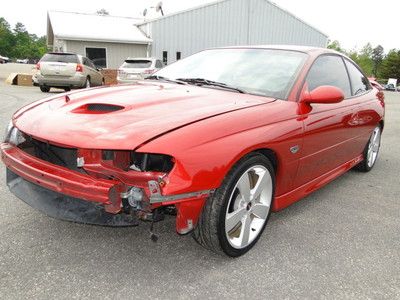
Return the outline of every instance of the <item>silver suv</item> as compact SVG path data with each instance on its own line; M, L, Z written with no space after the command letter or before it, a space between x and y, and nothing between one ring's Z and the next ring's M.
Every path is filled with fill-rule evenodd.
M164 67L163 63L159 59L153 58L127 58L123 64L119 67L117 78L118 83L132 83L145 78Z
M61 88L67 91L73 88L87 88L93 86L104 85L104 77L92 62L91 60L86 57L72 53L46 53L36 66L38 71L35 75L33 80L40 88L41 92L49 92L51 87Z

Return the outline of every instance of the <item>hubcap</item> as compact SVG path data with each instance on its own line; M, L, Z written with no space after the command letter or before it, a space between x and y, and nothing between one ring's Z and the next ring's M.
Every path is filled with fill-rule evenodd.
M367 156L367 163L370 168L373 166L377 158L380 145L381 135L380 127L376 127L373 132L370 139L368 147Z
M238 249L244 248L253 242L256 237L260 234L268 216L272 199L272 190L273 190L271 174L269 173L268 169L261 165L256 165L244 172L237 182L233 190L229 200L225 217L225 234L231 246Z

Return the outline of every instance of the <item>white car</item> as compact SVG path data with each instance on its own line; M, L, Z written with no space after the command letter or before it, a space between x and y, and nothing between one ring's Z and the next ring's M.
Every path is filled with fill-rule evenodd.
M24 64L28 64L29 63L29 59L17 59L16 62L19 63Z
M118 83L132 83L145 78L164 67L163 63L159 59L153 58L127 58L118 70L117 79Z
M0 62L1 64L6 63L10 62L9 61L9 58L4 56L1 56L0 54Z

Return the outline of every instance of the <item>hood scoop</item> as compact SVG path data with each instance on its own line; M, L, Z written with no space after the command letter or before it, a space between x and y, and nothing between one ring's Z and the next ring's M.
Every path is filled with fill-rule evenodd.
M77 108L76 108L72 111L73 113L84 114L102 114L111 113L116 111L123 110L125 107L118 105L102 103L88 103L90 104L85 104Z

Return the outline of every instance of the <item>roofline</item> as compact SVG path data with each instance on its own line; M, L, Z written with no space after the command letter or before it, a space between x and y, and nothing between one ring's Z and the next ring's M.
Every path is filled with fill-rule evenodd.
M48 14L52 12L61 13L78 14L82 15L95 16L106 17L123 18L133 20L141 20L144 18L138 17L118 16L114 15L99 15L95 13L78 12L74 11L53 10L52 10L48 10L47 13ZM142 23L137 23L140 24Z
M137 26L139 26L157 21L161 19L167 18L180 14L206 7L214 5L221 2L228 1L232 1L230 0L219 0L215 1L200 5L180 11L169 14L142 22L143 23L138 23ZM301 19L292 13L269 0L263 0L265 1L286 13L304 24L310 27L316 31L323 35L327 38L330 36L327 34Z
M128 44L136 44L147 45L152 44L153 40L151 39L148 40L150 41L133 41L119 40L99 39L94 38L78 37L64 36L54 35L54 39L76 41L99 42L111 43Z
M175 12L159 17L158 17L144 21L144 22L136 24L138 25L138 26L153 22L162 19L167 18L184 13L188 12L189 11L195 10L209 6L215 5L216 4L220 2L229 1L231 0L217 0L208 3L199 5L183 10Z
M285 12L289 15L293 17L304 24L312 28L323 35L327 38L329 37L329 35L320 30L314 26L303 20L295 15L289 11L283 8L275 3L268 0L263 0L268 2L279 9Z

